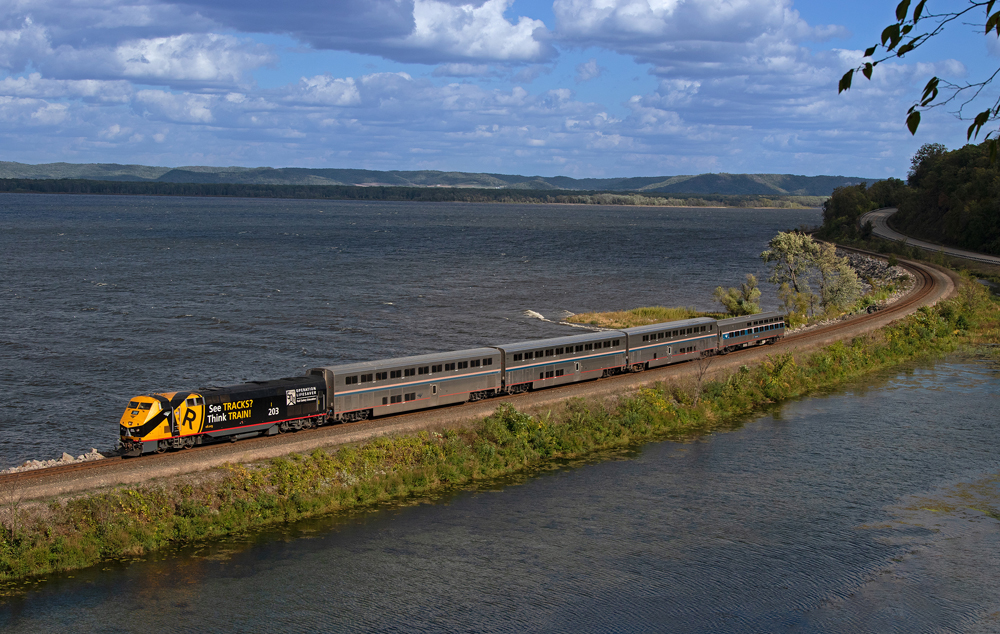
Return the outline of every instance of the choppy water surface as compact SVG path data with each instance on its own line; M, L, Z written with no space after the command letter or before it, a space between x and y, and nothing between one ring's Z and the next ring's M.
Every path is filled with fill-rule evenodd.
M318 520L228 543L203 546L51 579L22 595L0 600L0 628L10 633L79 631L244 632L370 631L571 632L994 632L1000 629L1000 606L994 583L1000 574L1000 507L1000 443L995 412L1000 408L1000 363L981 361L943 363L873 379L869 388L796 402L734 431L701 438L688 444L653 443L613 458L547 472L520 482L455 493L429 504L384 510L345 520Z
M441 204L0 194L0 392L0 466L114 446L122 408L132 395L302 374L309 367L561 335L568 329L527 317L527 309L557 318L569 313L661 304L712 308L711 291L718 285L736 285L746 272L761 272L759 254L777 231L820 222L819 211L684 209L547 205Z

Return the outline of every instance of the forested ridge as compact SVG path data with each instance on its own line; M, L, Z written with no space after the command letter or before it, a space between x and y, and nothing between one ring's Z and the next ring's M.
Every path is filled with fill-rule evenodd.
M210 166L164 167L138 165L53 163L37 165L0 161L0 179L79 180L214 184L261 185L433 187L487 189L518 189L534 191L606 192L651 194L787 196L829 196L835 187L863 182L872 183L877 179L839 176L806 176L787 174L737 174L719 173L691 175L578 179L564 176L545 177L487 173L426 170L409 171L326 168L214 167Z
M913 156L907 182L892 178L869 186L864 184L837 188L824 206L824 224L819 236L829 239L864 239L870 236L870 228L858 226L863 213L882 207L897 207L899 211L890 218L890 225L899 233L933 242L993 255L1000 255L1000 166L991 163L989 145L985 142L979 145L970 145L951 151L939 144L926 144Z

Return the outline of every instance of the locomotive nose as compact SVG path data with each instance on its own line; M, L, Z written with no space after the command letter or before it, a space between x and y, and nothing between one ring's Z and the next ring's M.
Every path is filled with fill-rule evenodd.
M128 406L120 419L120 423L122 436L131 436L132 429L140 427L154 414L159 410L158 404L154 399L147 397L136 397L129 402Z

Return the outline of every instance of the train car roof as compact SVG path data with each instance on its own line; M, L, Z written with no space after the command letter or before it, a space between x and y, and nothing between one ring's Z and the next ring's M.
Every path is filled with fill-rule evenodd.
M629 334L643 334L649 332L656 332L678 328L686 328L690 326L713 324L717 322L714 318L704 317L692 318L687 319L633 327L623 329L623 331Z
M732 325L745 322L775 317L779 317L783 318L784 314L778 311L768 311L750 315L729 318L718 321L720 327Z
M252 381L240 384L225 386L214 386L202 388L195 392L204 396L212 396L230 393L240 393L257 390L280 390L307 385L323 385L322 380L312 376L300 376L260 381Z
M576 335L571 335L560 337L546 339L517 342L495 346L506 352L512 352L557 346L561 346L570 345L578 343L585 343L610 338L623 336L625 334L620 330L605 330L607 331L592 332Z
M357 362L332 366L325 366L313 368L308 372L312 373L315 370L324 370L338 374L360 372L390 368L462 360L496 355L500 352L494 348L484 347L455 351L436 353L374 361Z

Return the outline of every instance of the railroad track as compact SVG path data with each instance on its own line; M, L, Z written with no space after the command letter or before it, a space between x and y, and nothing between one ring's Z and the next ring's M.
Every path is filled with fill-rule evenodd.
M298 447L359 441L365 437L416 429L414 421L448 418L473 419L489 413L499 400L482 401L370 420L342 424L275 436L241 440L236 443L217 443L159 455L155 454L136 459L111 458L88 462L74 463L10 474L0 474L0 490L17 490L24 499L91 488L96 480L114 480L103 485L143 481L142 474L175 475L204 469L218 464L272 456L303 450ZM790 335L774 346L758 346L737 351L720 358L726 360L715 371L731 365L746 362L767 353L820 346L864 329L878 327L913 312L921 306L943 298L955 284L948 273L925 264L901 259L900 264L914 275L915 285L906 296L883 310ZM693 363L682 363L637 374L629 374L600 380L596 384L606 391L627 389L638 382L650 383L692 372ZM563 386L504 398L515 403L533 404L532 395L539 396L542 403L593 392L594 381ZM40 492L55 482L62 482L54 491ZM875 256L872 252L842 247L848 250ZM423 426L430 427L439 423L430 421Z

